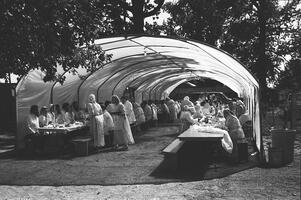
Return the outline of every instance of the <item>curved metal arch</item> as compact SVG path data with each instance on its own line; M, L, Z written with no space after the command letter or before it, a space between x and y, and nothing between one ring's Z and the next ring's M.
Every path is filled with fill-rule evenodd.
M178 76L185 73L190 73L190 71L176 70L178 71L170 71L170 73L164 73L160 74L159 78L157 77L157 81L158 79L162 80L160 79L165 78L167 79L171 77ZM155 78L153 76L158 76L156 75L158 74L154 74L152 77L149 77L141 82L138 83L141 85L142 85L147 82L151 79ZM144 96L145 91L140 92L142 93L142 99Z
M141 71L143 71L146 69L144 68L141 68L137 69L133 71L131 71L126 74L117 82L112 91L112 94L114 94L114 92L117 87L123 80L127 78L127 76L131 74L138 73ZM151 73L158 70L158 66L162 66L170 64L174 64L172 63L166 63L163 65L161 64L153 65L147 68L148 69L154 68L154 70L147 71L145 74L142 75L145 75ZM141 77L136 77L139 78Z
M127 56L121 57L119 58L104 64L105 65L103 65L96 70L88 74L85 77L80 84L77 89L78 103L79 101L79 95L80 89L84 82L91 76L95 73L102 69L104 69L104 67L108 66L113 63L123 59L130 58L134 56L144 55L142 54L138 53L140 54L135 54Z
M99 92L100 88L110 79L118 73L128 68L129 67L137 65L137 64L146 63L150 61L159 60L165 60L165 58L154 58L156 59L145 60L134 63L130 65L128 65L113 73L107 78L98 86L97 91L96 97L98 100Z
M210 44L208 44L204 42L193 39L186 39L175 36L165 36L161 35L153 36L145 34L131 34L131 36L135 36L139 35L139 36L135 38L143 37L147 37L158 38L172 39L180 41L187 43L191 44L189 45L195 45L188 42L190 41L201 44L207 46L208 46L227 55L233 59L240 64L243 68L249 72L249 73L254 79L257 83L257 84L259 83L258 78L254 75L253 74L250 70L251 69L246 68L243 63L236 58L234 56L223 50L218 48L217 47Z
M195 70L191 69L189 70L188 68L186 72L193 73L198 73L202 71L206 71L207 70L202 70L198 69L200 70ZM145 82L153 78L154 77L149 77ZM223 72L220 72L220 73L225 75L226 77L227 75L227 74ZM200 75L196 74L195 75L196 77L200 77Z
M191 43L188 41L185 42L188 43L200 49L204 52L206 53L213 58L226 67L226 68L231 69L231 68L221 61L221 60L214 56L213 55L202 48L196 45ZM249 79L250 78L246 79L245 76L241 76L237 71L233 70L234 73L238 75L238 76L243 78L243 79L253 82ZM222 53L226 53L220 50L221 49L214 48L215 49L222 52ZM236 60L237 61L233 56L229 56L231 55L227 53L227 55ZM245 70L246 68L242 65Z
M169 83L167 88L168 88L176 84L178 84L178 83L183 81L184 83L185 82L196 79L197 77L196 75L192 75L192 77L189 77L185 78L184 82L183 80L184 79L177 79L173 81L172 81ZM158 84L157 86L152 88L152 91L155 89L155 98L157 98L157 91L159 90L156 90L159 86L161 88L162 86ZM162 95L162 94L163 93L159 94ZM151 96L151 93L150 94Z
M156 100L157 96L157 93L156 95L157 90L156 89L155 91L156 87L152 87L149 92L149 97L151 100L151 95L153 94L153 90L155 94L154 95ZM181 80L177 80L177 82L183 81ZM194 79L190 79L193 80L197 78L192 78ZM185 78L188 79L190 78ZM158 84L157 86L159 86Z
M159 82L152 86L151 87L149 90L149 97L151 100L151 95L153 90L158 87L164 84L168 84L168 82L164 82L163 84L163 82ZM166 79L167 79L179 76L185 74L183 73L181 74L175 74L172 76L167 77ZM196 75L196 74L188 72L185 73L189 73L191 76L196 77L200 77ZM173 83L175 81L175 82L181 80L183 80L183 78L180 78L173 81L171 82ZM155 99L157 96L156 92L157 92L155 89ZM189 77L185 78L186 79Z
M201 77L201 75L197 74L197 73L201 72L199 70L195 70L194 73L192 73L190 74L194 76L192 77ZM159 84L152 86L152 90L156 89L155 92L156 94L157 92L157 87L161 85L160 84ZM219 80L212 78L210 79L218 80L216 81L221 82ZM224 76L227 77L227 76L224 72ZM157 94L154 95L157 97ZM162 86L163 83L161 83Z

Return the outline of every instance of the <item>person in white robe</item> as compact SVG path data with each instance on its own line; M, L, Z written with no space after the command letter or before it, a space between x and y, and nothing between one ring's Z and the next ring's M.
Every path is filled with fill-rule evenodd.
M102 110L100 106L96 101L95 96L94 94L90 94L89 97L89 102L87 106L90 120L90 133L93 139L93 144L95 148L100 148L105 146L104 133L103 123L103 119Z
M118 149L120 145L121 147L122 145L121 150L128 150L128 145L130 144L134 144L134 140L128 119L125 113L125 106L121 103L119 98L117 95L113 95L112 98L112 102L107 108L107 110L112 116L114 124L114 134L113 145L114 143L116 149Z
M124 96L122 98L121 96L121 101L124 105L125 107L125 112L127 117L130 124L134 124L136 121L135 115L133 110L133 106L131 102Z

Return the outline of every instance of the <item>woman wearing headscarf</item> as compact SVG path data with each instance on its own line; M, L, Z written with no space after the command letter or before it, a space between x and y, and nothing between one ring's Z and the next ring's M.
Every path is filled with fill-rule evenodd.
M195 113L193 113L193 118L196 119L197 118L198 119L202 119L203 117L203 115L201 111L201 107L199 103L197 102L195 106Z
M121 103L119 98L117 95L113 95L112 98L112 103L107 107L107 111L112 115L114 124L114 136L113 143L115 146L115 148L118 148L118 146L124 146L123 150L127 150L129 144L134 144L134 140L132 134L129 122L125 113L125 108L123 104Z
M96 102L96 99L94 94L90 94L89 97L89 102L87 106L90 119L90 133L93 139L93 143L95 148L99 148L105 146L104 133L103 122L103 118L101 106Z
M58 104L56 104L54 108L55 122L57 124L64 124L65 120L65 119L61 111L60 105Z
M187 96L186 95L183 99L183 101L181 103L181 110L184 110L184 106L186 105L190 108L194 107L193 103L191 102L189 97Z
M39 122L39 126L42 127L46 126L48 125L47 114L47 108L48 107L44 106L40 109Z
M136 121L137 119L137 124L140 125L144 123L145 123L145 117L144 112L140 105L136 102L134 103L133 104L133 110L135 115Z
M238 119L229 109L225 109L223 112L224 118L226 119L225 121L225 125L228 132L233 143L232 158L233 156L234 161L237 161L238 157L237 142L240 140L244 139L245 137L243 130L240 123Z
M67 103L63 103L62 108L62 112L64 119L64 121L67 126L73 123L74 123L74 119L71 110L70 112L70 107L69 103L65 102Z

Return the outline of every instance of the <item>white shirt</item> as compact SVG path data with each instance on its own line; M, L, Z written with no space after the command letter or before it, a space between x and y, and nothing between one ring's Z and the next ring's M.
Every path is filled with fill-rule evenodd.
M36 116L32 114L30 114L27 118L26 122L26 126L28 130L28 134L32 134L36 133L39 127L39 117Z

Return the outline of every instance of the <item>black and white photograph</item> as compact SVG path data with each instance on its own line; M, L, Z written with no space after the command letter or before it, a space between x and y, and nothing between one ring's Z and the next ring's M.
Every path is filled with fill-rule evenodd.
M117 200L301 200L301 43L301 0L0 0L0 200L71 200L76 199Z

